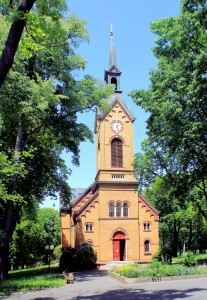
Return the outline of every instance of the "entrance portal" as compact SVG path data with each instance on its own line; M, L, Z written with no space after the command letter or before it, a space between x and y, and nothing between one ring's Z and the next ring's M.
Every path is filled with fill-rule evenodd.
M126 259L126 238L124 233L119 231L115 233L113 237L113 260L116 261L125 261Z

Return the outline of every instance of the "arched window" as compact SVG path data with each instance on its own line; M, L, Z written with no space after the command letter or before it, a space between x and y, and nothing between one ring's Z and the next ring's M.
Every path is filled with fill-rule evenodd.
M118 202L116 204L116 217L121 217L121 204L122 203Z
M111 145L111 166L114 167L123 167L123 144L121 140L117 138L116 138L112 140Z
M114 77L112 77L111 80L111 84L114 84L115 86L115 90L117 90L117 79Z
M145 240L144 245L144 252L146 253L150 253L150 241L149 240Z
M110 217L114 217L115 215L115 206L114 202L110 202L109 205L109 215Z
M123 205L123 217L128 217L128 209L129 207L127 202L124 202Z
M124 202L119 201L113 202L115 201L110 201L108 205L109 205L109 217L118 217L118 218L122 217L124 218L129 217L129 203L128 201L124 201Z

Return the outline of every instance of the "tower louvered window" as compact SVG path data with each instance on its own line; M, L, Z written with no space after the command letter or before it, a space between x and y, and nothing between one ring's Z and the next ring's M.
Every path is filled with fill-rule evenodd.
M116 138L112 140L111 145L111 166L114 167L123 167L123 144L121 140L117 138Z

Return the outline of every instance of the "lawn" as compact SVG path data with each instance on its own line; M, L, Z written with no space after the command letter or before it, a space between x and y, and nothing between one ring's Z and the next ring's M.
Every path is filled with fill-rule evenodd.
M24 269L16 271L9 272L9 279L4 282L0 282L0 296L7 295L17 292L50 288L59 287L64 286L65 282L64 278L62 273L58 272L58 268L57 265L52 265L49 273L48 267L45 266L28 269Z
M203 262L207 262L207 253L201 253L203 254L198 253L196 254L195 255L195 256L197 260L197 261L202 263ZM173 262L176 263L183 263L184 258L185 257L181 255L175 258L173 258Z

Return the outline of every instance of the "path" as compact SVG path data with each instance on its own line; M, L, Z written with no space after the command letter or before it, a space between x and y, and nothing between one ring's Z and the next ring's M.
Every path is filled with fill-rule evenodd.
M130 300L134 299L141 300L176 300L180 299L193 300L207 300L207 279L194 279L166 281L145 283L139 283L127 284L119 281L108 276L106 271L102 270L98 270L96 271L92 271L77 273L75 273L75 283L66 285L65 287L20 293L6 297L3 299L12 300L90 300Z

